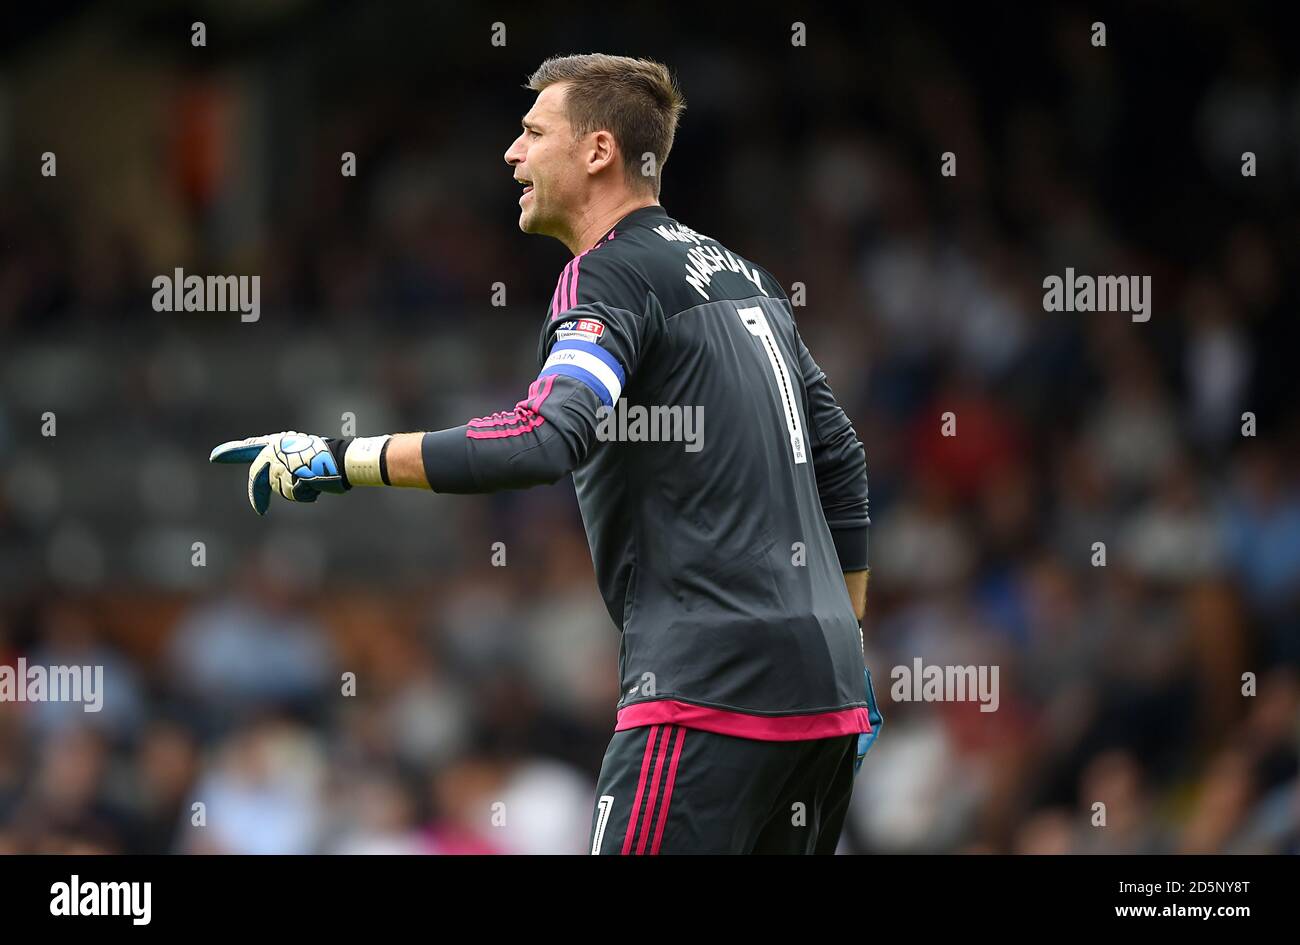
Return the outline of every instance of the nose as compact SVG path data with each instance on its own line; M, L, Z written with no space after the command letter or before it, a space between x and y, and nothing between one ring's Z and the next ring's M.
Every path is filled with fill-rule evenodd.
M523 133L514 140L505 153L504 158L505 162L512 167L522 163L524 159Z

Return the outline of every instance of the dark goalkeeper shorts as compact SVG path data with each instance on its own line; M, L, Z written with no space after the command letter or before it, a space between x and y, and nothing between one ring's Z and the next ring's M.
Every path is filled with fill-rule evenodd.
M693 853L788 854L834 853L846 814L854 780L857 734L802 741L760 741L664 724L616 731L605 754L599 778L591 832L591 854L631 855Z

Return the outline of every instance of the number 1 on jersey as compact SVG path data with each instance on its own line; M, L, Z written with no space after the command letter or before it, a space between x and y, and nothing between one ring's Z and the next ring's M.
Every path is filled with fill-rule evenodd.
M737 312L750 334L757 338L764 348L774 375L777 394L782 403L795 464L806 463L806 455L801 421L789 375L785 363L777 346L770 327L761 308L755 307L737 308Z

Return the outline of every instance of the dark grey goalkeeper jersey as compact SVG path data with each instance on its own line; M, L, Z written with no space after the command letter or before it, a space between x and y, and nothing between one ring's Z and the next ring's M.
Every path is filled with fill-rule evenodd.
M862 640L841 572L867 567L867 485L863 447L796 329L788 299L770 274L651 206L631 212L595 245L569 262L555 290L539 343L540 374L515 408L424 437L424 463L433 490L452 493L486 492L553 482L572 471L601 594L622 635L618 729L665 723L751 738L789 741L869 731Z

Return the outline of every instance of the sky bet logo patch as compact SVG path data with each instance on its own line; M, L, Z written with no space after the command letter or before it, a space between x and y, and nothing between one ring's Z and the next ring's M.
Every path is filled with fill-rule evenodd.
M580 319L562 322L558 327L555 334L556 340L582 340L594 343L598 342L604 331L605 326L601 322L591 319Z

